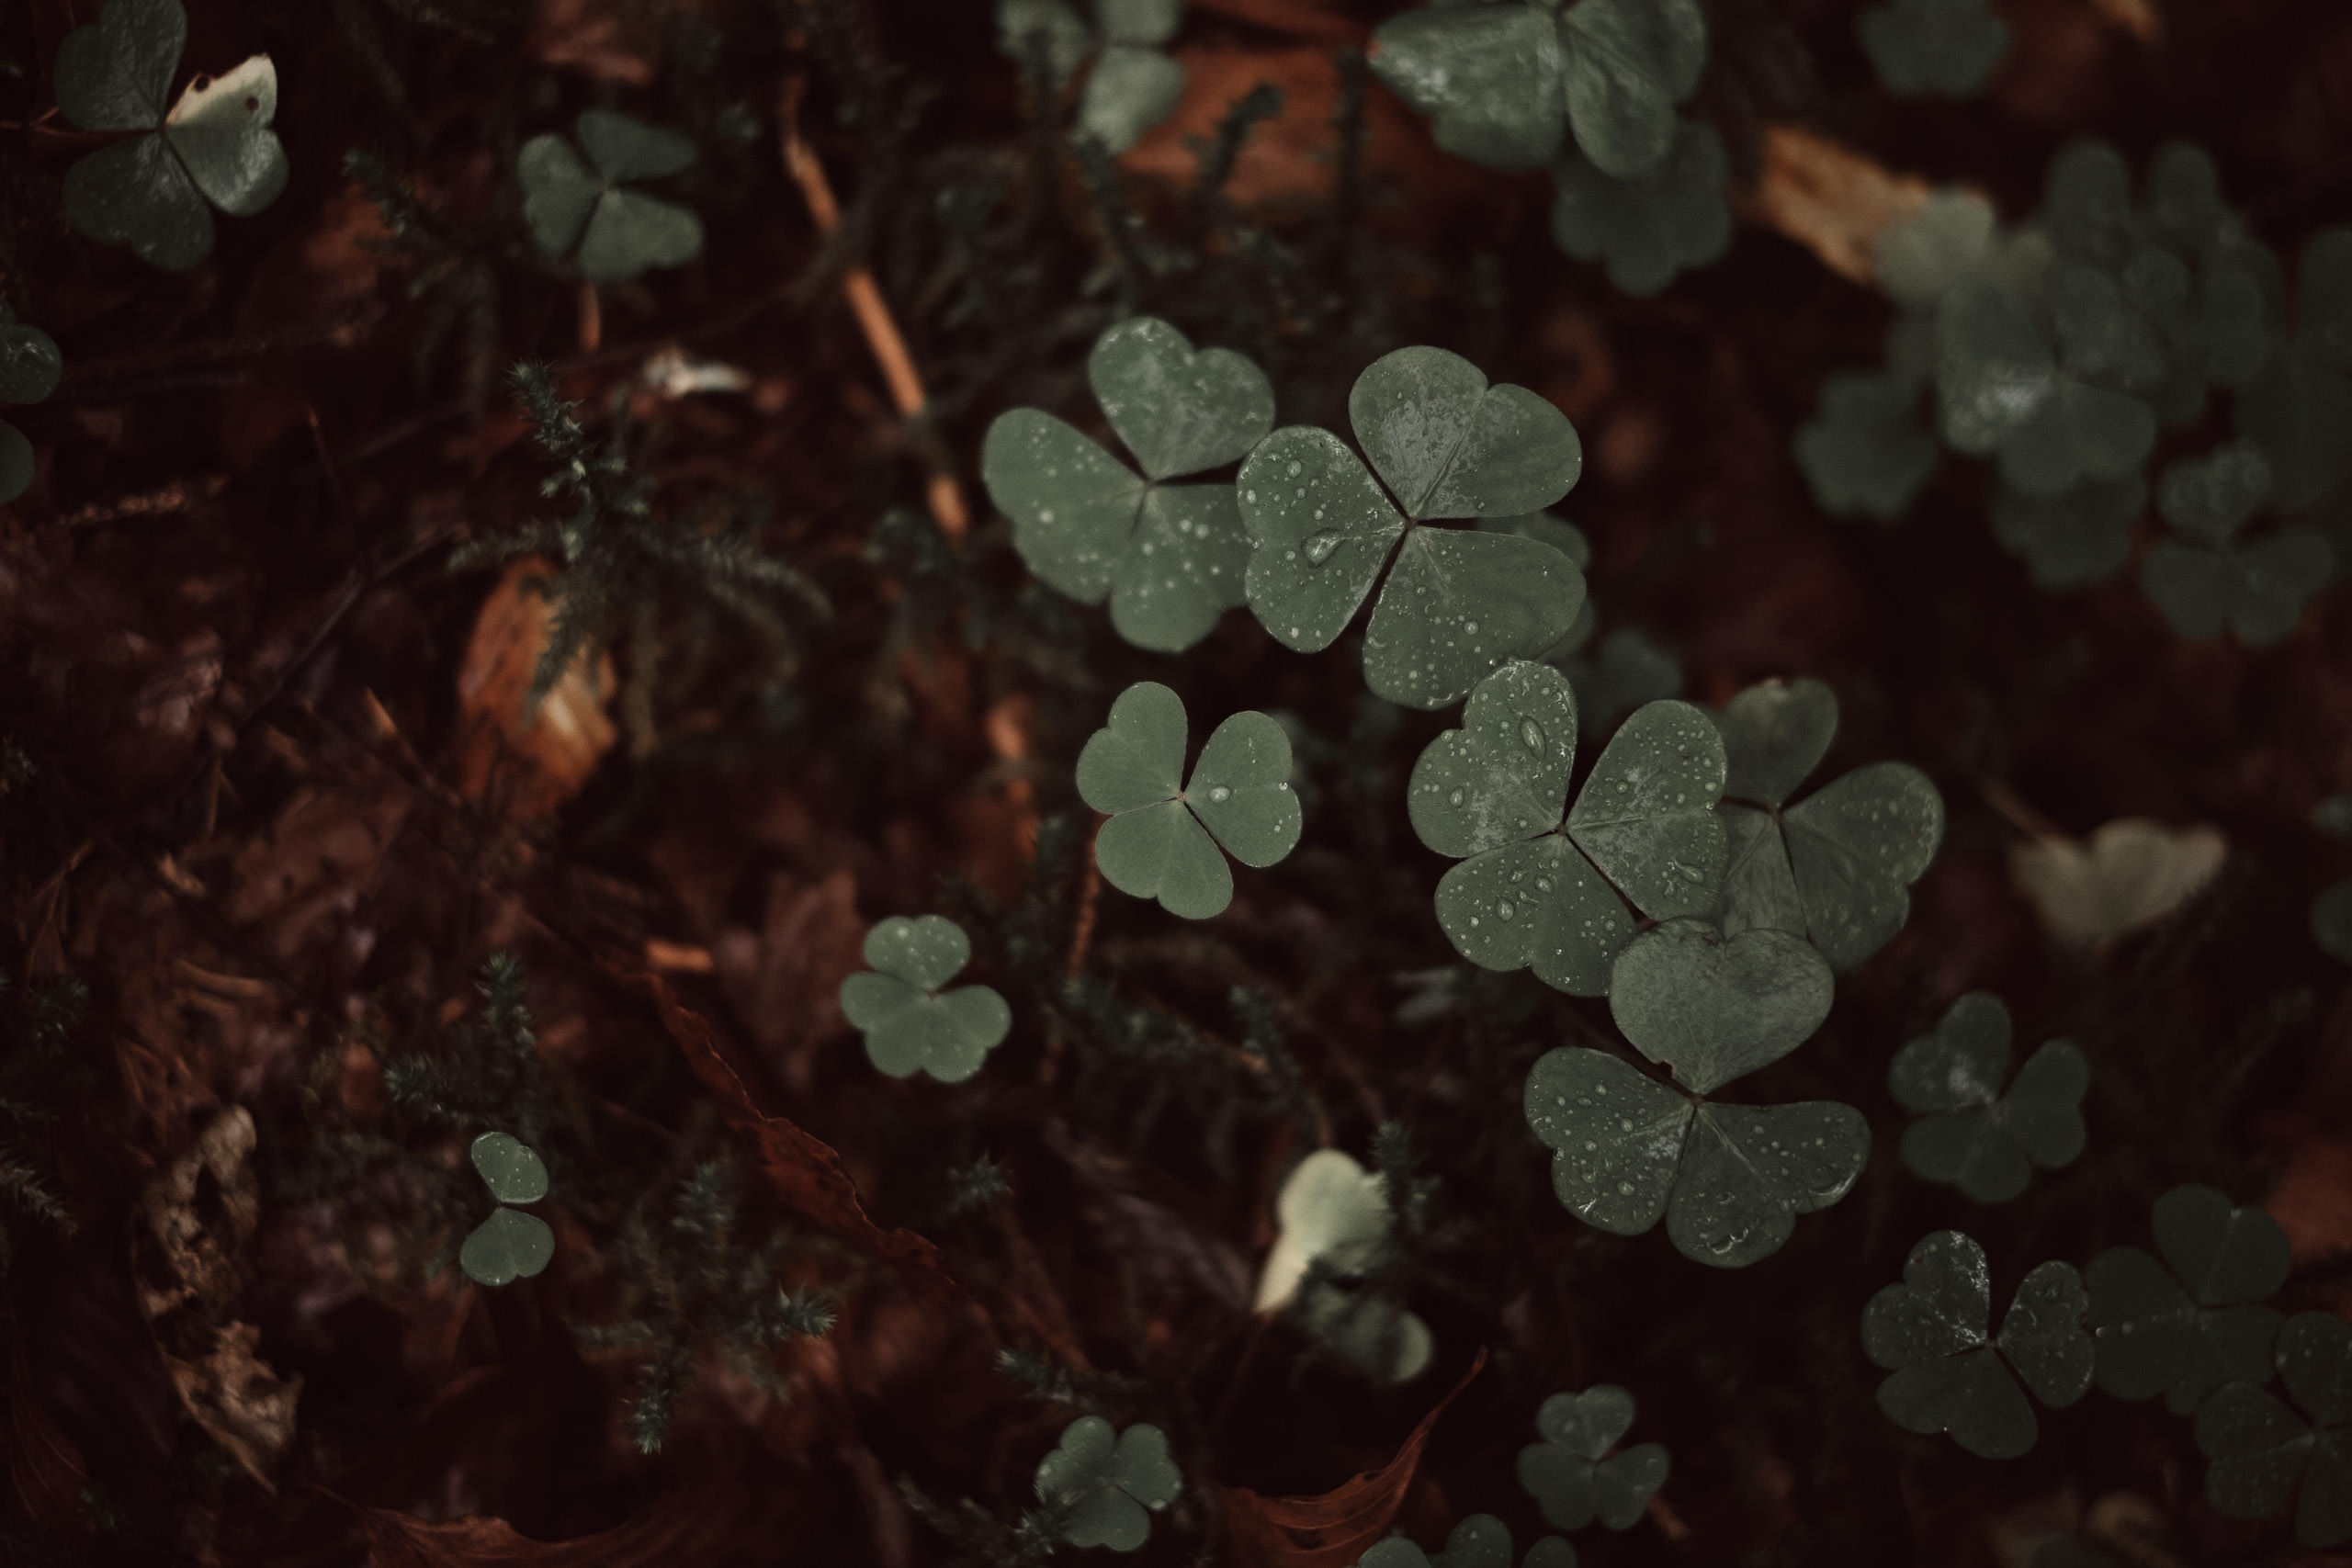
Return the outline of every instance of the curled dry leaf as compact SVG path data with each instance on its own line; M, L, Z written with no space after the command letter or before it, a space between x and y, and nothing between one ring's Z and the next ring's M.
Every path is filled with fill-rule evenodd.
M1460 1381L1421 1418L1386 1466L1361 1473L1329 1493L1313 1496L1266 1497L1243 1487L1216 1488L1226 1512L1233 1562L1255 1568L1346 1568L1387 1532L1417 1472L1419 1461L1438 1419L1485 1366L1487 1352L1482 1348Z
M606 710L616 688L609 657L582 656L557 680L534 714L528 701L532 680L549 638L555 607L537 587L555 569L544 560L524 559L508 566L478 616L458 678L458 695L468 722L458 767L460 787L474 800L497 794L515 817L543 816L558 809L580 791L618 734Z
M1866 287L1874 279L1874 254L1879 235L1896 221L1915 215L1927 206L1932 190L1925 178L1891 171L1866 155L1819 133L1792 125L1778 124L1764 128L1761 173L1753 192L1744 202L1746 215L1812 251L1835 272Z
M725 1559L752 1520L745 1491L724 1462L697 1467L705 1482L668 1494L617 1526L591 1535L560 1542L540 1542L523 1536L503 1518L477 1516L431 1521L394 1509L356 1506L359 1528L367 1541L368 1568L664 1568L668 1565L709 1562Z
M2227 842L2218 829L2208 826L2176 829L2143 818L2121 818L2102 825L2084 841L2050 834L2013 847L2010 856L2012 877L2035 908L2052 939L2068 947L2091 948L2166 919L2211 880L2226 857Z
M232 1321L217 1328L209 1349L187 1361L164 1352L163 1361L188 1413L265 1489L275 1493L273 1472L294 1433L303 1378L281 1379L257 1354L260 1331L256 1325Z

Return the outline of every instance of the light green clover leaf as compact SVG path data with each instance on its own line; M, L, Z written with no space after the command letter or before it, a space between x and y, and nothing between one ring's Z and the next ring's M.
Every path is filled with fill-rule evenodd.
M40 329L17 321L5 301L0 301L0 403L29 404L44 400L53 392L62 376L62 357L53 338ZM0 421L0 505L15 500L28 489L36 470L30 442L12 424Z
M1862 1347L1871 1362L1893 1371L1877 1391L1881 1409L1900 1427L1924 1436L1948 1431L1962 1449L1984 1458L2012 1459L2031 1450L2039 1425L2018 1384L2020 1379L2047 1407L2063 1409L2077 1402L2090 1386L2095 1351L2081 1324L2086 1303L2081 1279L2069 1264L2053 1261L2036 1266L2021 1282L1996 1338L1990 1330L1990 1275L1982 1248L1964 1234L1944 1230L1923 1238L1905 1261L1903 1282L1881 1289L1866 1306L1861 1324Z
M1791 785L1777 751L1761 750L1774 723L1789 723L1825 750L1836 728L1836 696L1821 682L1803 679L1787 684L1770 683L1739 694L1719 716L1731 775L1757 794L1736 798L1728 784L1721 810L1730 848L1718 914L1727 935L1764 927L1807 936L1836 970L1852 969L1887 945L1908 919L1910 886L1925 874L1941 840L1945 808L1928 777L1906 763L1881 762L1856 769L1792 807L1781 805Z
M1647 174L1625 180L1611 176L1578 152L1568 150L1553 167L1557 194L1551 219L1551 233L1562 252L1577 260L1603 263L1611 284L1627 294L1645 297L1659 292L1679 273L1718 261L1729 248L1732 231L1730 210L1724 196L1729 167L1720 136L1711 125L1682 120L1668 156Z
M1078 1547L1103 1546L1121 1552L1136 1551L1148 1537L1151 1513L1166 1508L1182 1491L1182 1473L1170 1458L1166 1434L1156 1426L1137 1422L1115 1436L1112 1423L1099 1416L1084 1416L1065 1427L1056 1448L1042 1458L1035 1473L1035 1493L1052 1512L1054 1530L1062 1540Z
M1433 1356L1433 1336L1425 1321L1382 1293L1346 1287L1328 1279L1317 1279L1302 1288L1291 1304L1291 1318L1329 1355L1377 1383L1395 1384L1412 1380L1428 1368Z
M1042 48L1054 85L1060 87L1093 55L1093 63L1079 99L1079 125L1082 131L1099 140L1111 153L1125 152L1175 110L1187 78L1183 64L1162 51L1181 25L1182 0L1094 0L1091 28L1068 0L997 0L999 51L1017 62L1027 62L1034 49Z
M700 254L705 237L701 219L687 208L628 187L628 183L673 176L689 167L697 156L693 141L681 133L650 126L622 112L599 108L582 111L574 127L584 158L561 136L545 133L526 141L517 155L517 173L524 188L524 216L539 251L554 258L571 253L582 277L593 283L628 281L650 269L681 266Z
M1999 288L1981 284L1962 288L1944 302L1938 318L1938 379L1941 426L1945 441L1962 452L1997 457L2002 477L2016 489L2035 495L2056 494L2086 479L2116 480L2136 473L2154 442L2156 418L2145 402L2090 383L2062 369L2052 341L2018 301Z
M2008 47L2008 27L1987 8L1984 0L1894 0L1857 15L1856 32L1883 85L1900 96L1939 96L1962 99L1976 96Z
M2152 1215L2161 1261L2134 1247L2113 1247L2095 1258L2086 1272L2099 1388L2117 1398L2139 1400L2162 1393L2175 1414L2188 1415L2213 1389L2229 1381L2267 1382L2279 1313L2259 1303L2283 1285L2291 1266L2288 1242L2274 1220L2258 1209L2236 1209L2222 1193L2208 1186L2177 1186L2157 1201Z
M1917 212L1886 226L1873 244L1873 278L1882 290L1911 310L1930 310L1956 288L1987 275L1996 264L1998 219L1991 202L1980 194L1953 187L1939 187Z
M1383 1382L1405 1382L1427 1368L1434 1340L1424 1320L1375 1294L1344 1289L1334 1281L1356 1279L1376 1267L1395 1223L1383 1181L1341 1150L1321 1149L1309 1154L1290 1174L1276 1201L1279 1235L1261 1269L1254 1306L1261 1313L1290 1307L1299 1326L1335 1357Z
M1014 547L1035 575L1062 593L1089 605L1109 597L1112 626L1131 644L1159 652L1182 651L1209 634L1224 611L1243 604L1252 549L1231 484L1168 485L1168 479L1213 468L1242 457L1267 434L1275 412L1272 389L1262 372L1241 354L1216 348L1196 351L1178 330L1155 318L1136 317L1114 324L1098 338L1088 361L1089 381L1106 418L1144 468L1141 478L1088 436L1043 411L1017 408L997 417L983 442L982 475L993 502L1014 522Z
M2037 589L2053 592L2105 581L2120 571L2129 559L2131 525L2144 512L2149 490L2144 479L2136 474L2113 481L2086 480L2052 496L2033 496L2003 483L1997 487L1991 515L1996 541L2025 562L2028 577Z
M888 918L870 929L863 951L870 970L845 976L837 996L844 1019L863 1032L868 1058L878 1071L903 1078L921 1069L944 1084L969 1079L1009 1032L1012 1013L1001 994L983 984L940 989L970 961L971 942L962 929L942 916Z
M548 1191L548 1172L536 1151L503 1131L478 1135L469 1149L471 1161L500 1205L469 1235L460 1248L459 1260L463 1271L476 1282L488 1287L498 1287L541 1273L553 1256L555 1235L543 1220L505 1204L536 1202Z
M275 66L266 55L255 55L218 78L199 77L165 107L186 39L187 19L179 0L107 0L96 22L75 28L61 42L53 68L58 107L84 130L143 132L87 153L68 170L62 188L65 211L75 228L97 241L129 244L141 258L166 270L185 270L205 260L214 243L212 205L234 216L252 216L270 205L284 189L290 169L283 146L271 128L278 97Z
M1957 998L1932 1032L1910 1041L1892 1058L1887 1080L1895 1100L1924 1118L1908 1128L1900 1148L1905 1164L1924 1180L1954 1185L1980 1202L2007 1202L2025 1190L2033 1167L2061 1168L2079 1155L2087 1137L2078 1106L2089 1081L2089 1066L2080 1048L2064 1038L2046 1042L2025 1064L2005 1095L2000 1091L2009 1066L2012 1026L2008 1010L1993 994L1975 990Z
M2297 1540L2307 1548L2328 1549L2352 1540L2352 1327L2329 1313L2306 1311L2287 1320L2278 1334L2277 1370L2299 1413L2249 1381L2222 1385L2198 1409L2194 1431L2199 1447L2210 1461L2205 1491L2215 1511L2233 1517L2264 1518L2282 1511L2301 1488L2296 1515Z
M1618 891L1655 919L1690 913L1710 905L1724 860L1724 832L1712 809L1723 781L1722 744L1699 710L1679 702L1653 703L1635 713L1603 750L1573 808L1566 810L1577 736L1577 704L1567 679L1547 664L1514 663L1486 678L1464 706L1463 728L1440 734L1418 759L1408 786L1408 816L1425 845L1461 861L1441 879L1434 899L1441 925L1462 955L1490 970L1532 966L1540 979L1572 995L1602 995L1609 987L1609 964L1634 930Z
M1429 527L1426 520L1515 516L1552 505L1577 480L1581 448L1573 426L1553 403L1521 387L1492 384L1468 361L1442 349L1413 346L1382 356L1358 378L1349 397L1351 425L1380 479L1332 433L1310 426L1278 429L1254 448L1238 473L1241 518L1256 546L1247 570L1247 602L1266 629L1294 651L1317 652L1339 637L1393 556L1396 561L1365 629L1365 680L1375 694L1409 706L1435 709L1456 701L1505 660L1532 657L1557 644L1574 623L1586 592L1581 570L1554 548L1522 534Z
M1668 156L1675 136L1675 107L1694 91L1706 55L1706 17L1695 0L1579 0L1564 7L1430 6L1393 17L1375 31L1372 68L1401 96L1430 119L1438 145L1491 167L1538 168L1554 161L1570 131L1582 154L1613 178L1646 175Z
M1794 455L1818 504L1835 515L1863 515L1892 524L1905 514L1934 472L1939 448L1918 423L1919 388L1910 378L1886 374L1832 374L1823 383L1819 413L1798 431L1793 443Z
M1835 1205L1850 1188L1869 1156L1869 1124L1854 1108L1832 1100L1758 1107L1701 1102L1601 1050L1562 1047L1538 1059L1525 1084L1524 1109L1532 1130L1552 1151L1555 1192L1566 1208L1597 1228L1626 1235L1644 1234L1666 1217L1669 1238L1685 1258L1719 1268L1743 1268L1776 1253L1793 1232L1795 1216Z
M1129 686L1114 704L1105 727L1090 739L1078 760L1075 782L1087 805L1110 816L1095 838L1095 863L1110 885L1137 897L1157 898L1169 912L1193 920L1211 918L1226 909L1232 897L1231 874L1218 846L1249 866L1264 867L1279 863L1295 847L1302 827L1302 811L1291 785L1292 756L1288 737L1276 721L1252 710L1228 716L1204 745L1188 784L1182 782L1188 729L1183 704L1171 690L1154 682Z
M1648 1442L1613 1452L1635 1417L1635 1403L1630 1393L1620 1385L1603 1384L1577 1393L1555 1393L1539 1407L1535 1422L1542 1441L1521 1448L1515 1466L1521 1484L1535 1499L1545 1520L1556 1529L1575 1530L1598 1520L1612 1531L1629 1529L1645 1514L1650 1498L1666 1483L1670 1459L1664 1446Z

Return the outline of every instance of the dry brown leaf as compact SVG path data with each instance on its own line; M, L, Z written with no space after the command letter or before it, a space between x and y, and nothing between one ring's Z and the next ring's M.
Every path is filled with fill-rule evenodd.
M323 939L337 941L345 919L372 886L386 854L403 827L413 797L395 781L379 781L368 794L333 788L302 790L280 810L266 836L257 836L240 845L221 908L232 924L254 930L272 955L286 963Z
M2010 852L2010 871L2053 940L2067 947L2090 948L2165 919L2211 880L2226 857L2227 842L2218 829L2206 825L2177 829L2145 818L2122 818L2104 824L2083 841L2051 834L2016 845Z
M1362 1473L1330 1492L1317 1496L1265 1497L1242 1487L1217 1487L1226 1511L1233 1562L1240 1568L1347 1568L1387 1531L1417 1472L1419 1458L1438 1418L1486 1365L1487 1352L1482 1347L1468 1371L1412 1430L1391 1461L1379 1471Z
M554 569L542 559L525 559L511 564L481 608L459 675L457 693L468 723L458 764L460 788L478 802L495 793L514 817L542 816L555 811L580 791L618 734L606 710L616 687L609 657L582 654L556 682L533 715L527 711L528 692L540 658L548 643L555 606L538 587Z
M1810 250L1839 275L1867 286L1873 280L1875 247L1879 235L1898 220L1913 216L1926 206L1932 189L1926 179L1891 171L1870 157L1817 132L1793 125L1777 124L1764 128L1761 171L1754 190L1743 201L1744 213Z
M660 976L616 970L610 972L652 999L664 1025L696 1076L716 1097L726 1118L755 1139L763 1169L778 1198L795 1213L876 1258L900 1266L915 1281L965 1303L971 1299L948 1269L937 1247L922 1235L903 1229L883 1230L870 1218L838 1152L786 1118L767 1113L758 1107L735 1059L741 1053L722 1043L707 1019L679 1003Z
M282 1380L257 1355L260 1329L252 1324L232 1321L217 1328L210 1349L193 1360L183 1360L166 1352L161 1358L187 1412L265 1489L275 1493L273 1472L294 1433L302 1377Z
M479 1516L433 1522L393 1509L357 1507L358 1524L368 1542L369 1568L683 1568L720 1560L744 1525L748 1512L741 1490L723 1463L703 1466L704 1483L671 1494L614 1529L563 1542L538 1542L523 1536L503 1519Z

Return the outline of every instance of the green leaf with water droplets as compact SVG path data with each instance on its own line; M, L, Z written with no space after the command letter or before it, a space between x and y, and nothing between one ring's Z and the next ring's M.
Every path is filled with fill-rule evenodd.
M1899 1427L1927 1436L1947 1430L1962 1449L1984 1458L2014 1458L2031 1450L2039 1426L2009 1362L2053 1409L2080 1399L2090 1378L2090 1345L2079 1324L2084 1306L2080 1283L2070 1265L2055 1262L2041 1264L2021 1284L1996 1342L1990 1334L1991 1277L1981 1247L1962 1234L1945 1230L1924 1238L1906 1260L1903 1282L1881 1290L1865 1307L1861 1333L1866 1356L1893 1373L1877 1391L1880 1406Z
M1490 167L1531 170L1549 164L1561 147L1566 125L1561 41L1555 19L1532 6L1430 6L1392 17L1376 29L1371 68L1402 98L1432 121L1432 134L1439 147Z
M1060 419L1035 409L1009 410L992 422L983 444L982 478L994 504L1012 521L1014 547L1033 572L1056 590L1083 604L1097 604L1110 592L1145 493L1145 483L1096 443Z
M1577 735L1574 690L1565 676L1549 665L1516 661L1478 683L1464 705L1462 728L1446 731L1431 741L1418 760L1408 786L1408 815L1422 842L1441 854L1460 858L1544 833L1559 825L1568 794Z
M1899 1103L1924 1117L1907 1130L1901 1148L1905 1164L1921 1179L1957 1186L1981 1202L2005 1202L2025 1190L2032 1165L2053 1170L2072 1161L2084 1146L2086 1132L2078 1106L2090 1078L2087 1061L2073 1042L2048 1041L2029 1059L2006 1095L2000 1093L2010 1058L2011 1024L1999 998L1981 990L1960 997L1931 1032L1906 1043L1889 1065L1889 1089Z
M1273 392L1263 372L1245 355L1222 348L1197 350L1177 328L1153 317L1133 317L1114 325L1099 336L1088 358L1088 381L1108 422L1136 458L1147 478L1155 481L1201 472L1244 457L1272 430L1274 412Z
M1536 1501L1546 1521L1557 1529L1580 1529L1597 1518L1610 1529L1626 1530L1645 1514L1649 1499L1664 1483L1670 1466L1664 1446L1650 1442L1611 1453L1634 1419L1636 1406L1630 1393L1619 1385L1604 1384L1582 1392L1553 1394L1539 1407L1535 1424L1542 1440L1521 1450L1515 1469L1521 1485Z
M1727 938L1752 930L1770 930L1801 934L1807 929L1804 909L1797 889L1780 824L1770 812L1726 801L1718 809L1727 832L1728 854L1720 906L1713 919Z
M1231 902L1231 875L1218 844L1250 866L1272 865L1289 853L1301 831L1301 808L1289 783L1293 761L1288 738L1276 721L1255 712L1236 713L1220 725L1204 747L1189 785L1180 787L1188 727L1182 702L1171 690L1154 682L1137 682L1114 701L1106 727L1090 739L1078 761L1077 781L1082 799L1111 817L1096 834L1097 866L1112 886L1138 897L1156 897L1171 912L1189 919L1209 919Z
M1157 49L1114 45L1104 48L1093 62L1079 104L1079 127L1114 154L1127 151L1174 111L1182 96L1187 74L1183 63Z
M1834 1205L1849 1190L1867 1158L1870 1142L1869 1123L1853 1107L1831 1100L1765 1106L1702 1104L1698 1109L1667 1211L1668 1236L1685 1258L1726 1269L1748 1266L1776 1253L1793 1233L1795 1217Z
M1554 1188L1563 1205L1598 1227L1626 1235L1646 1232L1664 1214L1671 1241L1686 1257L1714 1267L1741 1268L1776 1253L1792 1232L1795 1216L1828 1206L1842 1199L1868 1157L1869 1129L1858 1111L1831 1101L1761 1107L1696 1104L1671 1085L1657 1083L1606 1053L1582 1048L1555 1050L1537 1061L1525 1087L1525 1110L1532 1132L1554 1151Z
M1858 768L1787 811L1781 820L1794 881L1807 915L1807 934L1835 969L1849 969L1874 954L1899 932L1909 913L1908 887L1924 874L1940 842L1945 819L1941 796L1927 775L1909 764L1889 761Z
M178 0L107 0L95 23L74 28L60 42L51 70L58 108L70 121L85 130L116 131L151 130L162 124L186 39L187 18Z
M541 1273L552 1258L555 1243L553 1232L543 1220L518 1210L501 1206L497 1208L468 1235L459 1251L459 1264L466 1274L479 1284L495 1288Z
M2236 1518L2265 1518L2278 1514L2298 1497L2295 1535L2302 1545L2324 1550L2352 1540L2352 1427L2345 1424L2352 1409L2317 1407L2298 1362L2304 1353L2322 1348L2323 1338L2340 1372L2352 1331L2332 1314L2308 1311L2291 1319L2280 1337L2279 1368L2301 1413L2249 1382L2228 1382L2198 1409L2194 1431L2199 1447L2209 1460L2206 1495L2217 1512Z
M1235 486L1223 484L1155 485L1144 492L1132 536L1113 570L1109 612L1113 626L1130 645L1154 651L1179 652L1193 646L1212 632L1224 611L1243 604L1251 543L1241 524Z
M62 359L54 339L41 329L17 321L4 300L0 302L0 403L32 404L50 398L62 378Z
M1723 793L1726 797L1772 807L1781 806L1826 755L1838 727L1838 705L1834 691L1825 683L1808 676L1787 681L1767 681L1743 690L1712 717L1724 741L1726 770Z
M1292 426L1275 431L1255 448L1240 468L1238 482L1242 520L1255 545L1245 578L1248 603L1267 631L1293 651L1316 653L1335 641L1371 591L1406 525L1369 471L1335 434L1313 426Z
M1611 1013L1628 1040L1650 1060L1671 1067L1681 1087L1702 1095L1778 1060L1811 1036L1829 1012L1836 988L1828 965L1803 939L1784 931L1756 929L1727 939L1714 927L1700 919L1668 920L1635 938L1615 957L1610 987Z
M1584 579L1572 561L1547 544L1521 536L1418 527L1409 528L1365 631L1364 669L1367 684L1375 694L1408 706L1432 709L1452 703L1506 661L1555 645L1566 634L1585 599Z
M929 915L915 918L895 917L877 923L867 934L863 951L872 971L850 975L842 982L837 998L845 1019L863 1032L870 1062L887 1076L904 1077L921 1069L941 1082L961 1082L977 1072L988 1055L1009 1032L1012 1013L1001 994L983 985L940 990L970 960L970 942L962 929L942 916Z
M1570 995L1600 996L1609 989L1611 960L1634 933L1634 921L1619 896L1566 836L1555 832L1479 853L1451 868L1440 880L1433 901L1441 927L1464 958L1493 971L1530 967L1543 982Z
M469 1147L469 1159L495 1198L503 1203L528 1204L546 1197L549 1186L548 1170L537 1152L508 1133L492 1131L478 1135Z
M1067 1543L1080 1547L1104 1546L1118 1551L1135 1551L1148 1537L1150 1513L1165 1509L1182 1491L1182 1473L1170 1457L1165 1432L1148 1423L1136 1423L1116 1436L1111 1423L1099 1416L1083 1416L1064 1428L1056 1447L1040 1461L1034 1478L1036 1494L1049 1510L1054 1529Z
M1707 913L1715 903L1728 852L1725 829L1713 809L1724 784L1726 765L1722 739L1704 711L1681 701L1665 700L1646 704L1628 719L1602 751L1566 820L1566 833L1643 913L1657 919Z
M1581 448L1576 431L1554 403L1521 387L1493 384L1469 361L1443 349L1418 345L1394 351L1368 366L1352 386L1349 401L1351 423L1372 465L1409 519L1515 516L1555 503L1575 485L1581 471Z

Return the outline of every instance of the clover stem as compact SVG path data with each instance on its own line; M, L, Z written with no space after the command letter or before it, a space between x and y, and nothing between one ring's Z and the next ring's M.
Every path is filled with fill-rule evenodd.
M920 447L932 448L936 445L922 438L922 423L928 400L915 365L869 267L854 262L843 269L841 286L902 417L914 430ZM806 83L795 75L785 82L778 107L783 162L801 191L820 236L829 239L840 227L840 209L820 161L800 136L797 110ZM960 489L941 453L928 450L933 471L926 488L927 505L947 539L960 542L969 530L969 513Z
M581 354L595 354L601 346L602 332L600 299L595 283L583 281L579 287L577 298L578 342Z

